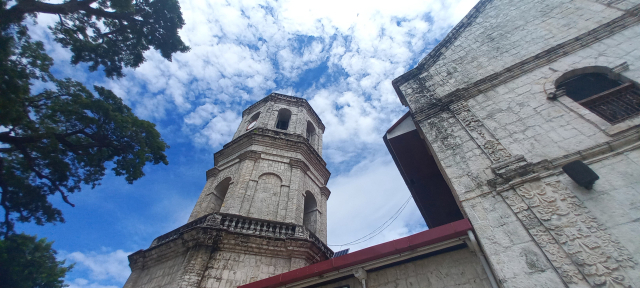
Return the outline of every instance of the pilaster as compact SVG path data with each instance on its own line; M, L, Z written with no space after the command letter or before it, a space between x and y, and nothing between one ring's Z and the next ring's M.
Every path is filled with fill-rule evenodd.
M294 204L289 204L287 213L286 222L295 223L299 225L303 225L304 193L304 181L306 181L306 175L310 170L307 164L303 161L295 159L290 159L290 165L292 170L291 175L291 184L289 192L289 198Z
M239 155L237 159L240 159L238 174L236 183L238 183L233 190L228 192L225 200L225 204L221 210L223 213L232 213L241 215L245 215L248 211L253 195L253 191L255 191L255 181L251 181L251 176L253 173L254 168L257 162L261 157L260 153L252 151L248 151Z

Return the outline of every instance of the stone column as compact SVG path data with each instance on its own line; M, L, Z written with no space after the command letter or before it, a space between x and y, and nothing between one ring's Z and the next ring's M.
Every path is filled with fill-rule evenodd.
M207 268L208 263L212 253L216 248L220 240L220 233L212 229L201 228L201 230L185 234L182 240L184 245L189 247L188 253L185 258L183 263L183 267L175 287L199 287L200 283Z
M188 253L185 259L184 263L185 265L178 281L177 287L199 287L199 285L206 269L211 253L211 247L200 245L191 248Z
M306 172L311 170L309 168L302 160L291 159L290 164L292 168L290 188L289 191L289 200L286 218L286 222L302 225L303 224L304 194L304 184Z
M250 178L257 160L261 157L259 153L251 151L248 151L238 156L240 162L236 178L232 180L236 183L229 190L225 198L225 205L221 208L221 212L243 215L242 212L246 201L252 199L255 187L250 187ZM245 210L248 210L248 204Z
M215 177L219 174L220 170L216 167L213 168L206 171L206 178L207 182L204 187L190 216L187 222L190 222L206 214L205 209L204 209L207 205L209 194L210 190L214 190L209 181L215 181Z
M321 195L321 199L318 204L319 204L319 208L322 213L319 216L318 231L317 235L323 242L327 243L327 201L331 193L329 189L325 186L320 188Z

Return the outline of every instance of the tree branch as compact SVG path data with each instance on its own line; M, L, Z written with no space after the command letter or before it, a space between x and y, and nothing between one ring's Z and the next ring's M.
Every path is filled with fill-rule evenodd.
M41 135L26 137L20 137L12 136L10 135L10 131L6 131L4 132L0 132L0 142L2 142L13 145L19 144L23 144L34 143L42 140L45 136Z
M57 183L48 176L43 173L37 169L36 170L35 164L32 157L29 153L25 148L21 148L23 149L20 149L23 155L29 164L29 169L34 172L39 179L43 179L48 181L53 187L57 191L61 194L63 201L73 207L75 207L75 205L69 201L66 194L65 193Z
M110 31L108 32L102 33L98 36L103 37L113 35L124 30L125 30L126 26L123 26L125 25L121 23L122 26L121 26L116 29Z
M10 8L0 15L4 19L0 22L3 24L16 24L22 22L25 14L38 13L66 15L72 14L81 11L85 12L93 16L111 19L117 19L129 21L141 21L134 18L131 13L125 13L109 12L105 10L91 7L92 4L98 1L96 0L89 0L83 1L71 0L71 1L59 4L53 4L32 0L22 0Z

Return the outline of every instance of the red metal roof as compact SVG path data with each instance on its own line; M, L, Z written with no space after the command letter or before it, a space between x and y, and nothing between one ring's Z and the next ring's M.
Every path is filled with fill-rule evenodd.
M281 286L349 267L397 254L467 235L467 231L472 229L470 222L466 219L447 224L409 236L370 247L350 253L346 255L324 261L254 282L237 287L239 288L268 288Z

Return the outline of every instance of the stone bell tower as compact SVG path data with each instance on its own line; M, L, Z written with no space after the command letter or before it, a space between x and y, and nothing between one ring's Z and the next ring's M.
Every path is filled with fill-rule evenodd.
M273 93L243 111L242 120L232 140L214 155L215 167L206 172L206 184L192 212L187 224L155 239L149 248L134 253L129 256L132 273L124 287L234 287L282 273L331 258L333 253L326 244L327 235L326 204L331 192L326 186L330 174L322 157L322 135L325 129L324 125L305 99Z

